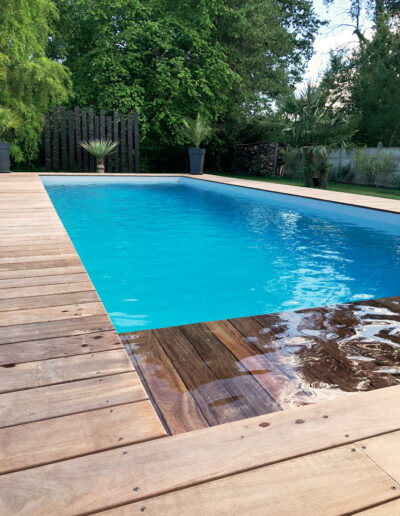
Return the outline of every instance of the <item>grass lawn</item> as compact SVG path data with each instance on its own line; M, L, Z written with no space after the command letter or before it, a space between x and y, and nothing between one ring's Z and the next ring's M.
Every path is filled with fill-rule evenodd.
M352 184L346 184L333 182L329 182L327 189L328 190L357 194L379 197L394 199L400 200L400 189L358 185ZM222 174L212 174L214 175L225 176L251 180L290 185L304 187L304 183L301 179L297 179L284 177L271 177L249 176L245 176Z

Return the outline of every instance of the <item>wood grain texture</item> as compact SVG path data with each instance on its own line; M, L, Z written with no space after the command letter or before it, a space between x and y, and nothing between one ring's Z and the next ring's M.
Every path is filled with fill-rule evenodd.
M245 417L233 398L225 388L223 384L204 362L193 347L189 340L185 338L178 328L164 328L154 330L154 334L163 347L179 374L185 384L191 392L207 421L212 425L224 423L237 420ZM192 371L196 371L195 375Z
M384 504L379 505L375 507L361 512L355 513L360 516L396 516L400 514L400 500L399 498L395 500Z
M3 502L9 514L81 514L130 503L187 487L259 468L362 439L363 437L390 431L400 426L399 386L370 392L350 395L345 398L271 414L148 442L78 458L0 477L0 492L4 492ZM382 486L388 500L396 496L391 488L392 482L378 467L379 476L364 474L362 469L355 465L352 483L361 474L362 484L368 482L371 498L377 495L376 503L383 502ZM323 471L324 459L310 476L305 477L326 487ZM366 507L366 499L359 490L358 505L352 505L355 511ZM330 482L331 489L344 489L345 483L334 475L337 486ZM370 463L360 452L356 460L346 445L350 459ZM264 511L270 493L263 488ZM340 466L343 456L332 467L332 472L337 468L345 474ZM313 468L315 454L307 460L307 468ZM292 474L301 482L301 475L296 467ZM281 494L284 485L289 496L289 484L281 480ZM246 485L237 488L242 495L246 495ZM247 502L251 504L251 497L247 495ZM374 479L371 484L368 478Z
M73 381L116 374L133 370L133 366L124 349L119 349L81 355L36 361L17 364L12 362L0 366L0 393L11 392L24 389L33 388Z
M36 340L49 339L53 338L85 334L110 330L114 330L113 326L108 316L104 314L98 316L85 317L84 319L75 318L75 319L62 320L62 324L57 320L53 320L39 323L23 324L7 326L6 330L0 332L0 344L9 344L17 342L31 342Z
M209 425L196 402L176 370L173 364L151 331L145 331L123 337L121 342L130 345L136 368L140 370L157 405L171 433L176 434L210 426Z
M71 305L63 305L52 307L39 308L22 310L18 310L7 312L0 312L0 327L5 326L21 324L26 324L39 322L58 321L65 319L81 318L85 317L106 314L102 303L98 302L92 302L90 303L86 303Z
M122 345L115 331L103 331L105 332L85 333L71 336L27 341L9 344L2 344L0 350L0 365L14 364L65 357L70 356L92 353L114 349L121 349ZM29 333L26 337L29 338Z
M365 440L358 444L358 449L376 463L392 478L397 482L400 482L400 432L394 432L389 434L371 439Z
M76 414L53 419L0 429L0 474L50 463L92 453L136 443L165 436L165 432L155 413L149 400Z
M33 309L38 308L55 307L75 304L75 305L87 303L91 303L100 302L96 290L89 290L87 291L69 292L61 294L38 295L38 296L3 299L0 299L0 312Z
M148 397L135 371L100 378L90 379L8 393L0 395L0 427L6 427L85 411L147 399Z
M5 300L28 298L44 296L53 296L57 294L61 294L78 293L94 291L95 290L93 284L89 281L84 281L80 282L37 286L26 286L0 289L0 300Z
M248 513L255 516L321 516L336 516L358 510L371 505L384 502L393 498L392 481L376 464L361 454L352 452L352 447L346 446L233 476L232 476L151 499L143 500L135 504L102 513L114 516L124 516L138 513L145 508L145 512L150 515L167 514L171 516L181 516L190 507L190 516L201 516L205 514L216 514L225 516Z

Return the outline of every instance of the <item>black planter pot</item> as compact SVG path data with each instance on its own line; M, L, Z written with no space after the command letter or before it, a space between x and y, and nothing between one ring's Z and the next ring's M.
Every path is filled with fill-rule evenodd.
M196 175L203 174L204 160L206 149L196 148L189 148L190 168L190 173Z
M6 142L0 142L0 173L9 173L10 171L10 143Z

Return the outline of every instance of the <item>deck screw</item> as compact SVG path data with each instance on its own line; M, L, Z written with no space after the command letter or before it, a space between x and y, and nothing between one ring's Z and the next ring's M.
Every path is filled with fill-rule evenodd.
M125 455L128 453L127 451L123 451L122 454Z
M356 448L352 448L351 450L352 452L356 452Z
M118 441L122 441L123 439L123 437L119 437L118 440Z
M362 449L366 449L366 445L362 445L361 447Z
M113 409L109 410L110 413L114 412L113 411Z
M145 506L141 506L140 509L141 512L145 512L146 511L146 507Z
M396 490L396 486L392 485L394 486L391 486L392 491L393 490Z
M328 418L328 415L324 415L323 418L326 419Z
M139 491L139 487L135 487L134 486L133 491Z
M345 434L346 439L347 438L351 436L349 434Z

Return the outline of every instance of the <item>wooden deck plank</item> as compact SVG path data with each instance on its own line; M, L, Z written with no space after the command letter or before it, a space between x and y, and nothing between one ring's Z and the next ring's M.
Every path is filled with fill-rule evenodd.
M2 252L0 259L0 264L30 264L25 266L25 268L35 266L37 262L52 261L56 260L77 259L77 255L72 248L66 252L62 252L60 251L57 255L53 254L36 254L25 256L27 255L11 256L5 256Z
M76 305L99 302L100 301L96 291L92 289L90 290L73 292L69 292L61 294L35 295L37 296L4 299L0 299L0 313L7 312L40 308L51 308L59 306L65 306Z
M30 268L19 270L12 270L0 271L0 280L15 279L21 278L46 277L56 276L62 274L75 274L86 273L86 271L82 265L72 265L70 266L49 267L37 268Z
M0 312L0 327L4 327L14 325L53 321L60 321L65 319L82 318L92 316L105 314L104 308L101 302L91 302L72 305L62 305L51 307L27 309L25 310L18 310L7 312Z
M395 500L375 507L361 512L355 513L359 516L398 516L400 513L400 500L399 498Z
M55 270L54 274L50 275L39 276L18 278L0 279L0 289L19 288L38 286L54 285L63 284L83 282L89 282L89 277L85 270L77 273L71 273L65 272L64 275L62 270L56 269Z
M0 477L0 492L6 493L4 501L6 510L14 514L50 514L60 512L64 514L83 514L130 503L213 480L339 446L400 428L399 385L366 393L351 394L347 397L249 419L126 447L121 450L108 451L6 475ZM269 500L264 488L264 509ZM313 482L320 481L321 476L318 472L313 478ZM389 498L395 496L389 486Z
M225 388L242 412L245 417L251 417L281 410L280 406L252 375L244 368L240 364L234 356L204 324L193 324L189 325L180 326L179 329L182 333L191 343L207 365L222 382Z
M0 428L31 422L117 405L149 399L140 381L136 372L128 372L99 378L90 379L8 393L0 395Z
M145 499L137 503L101 513L110 516L125 516L145 511L148 515L168 514L168 516L182 516L190 506L190 516L202 516L206 514L217 514L223 516L230 516L234 514L249 514L256 516L321 516L336 516L349 513L393 499L393 481L377 466L365 456L360 453L353 453L350 445L306 456L282 463L232 476L151 499Z
M0 367L0 393L12 392L14 391L91 378L100 377L121 373L134 370L127 354L124 349L118 349L88 354L29 362L17 364L13 361Z
M358 446L359 450L366 455L377 464L392 478L397 482L400 482L400 432L394 432L389 434L362 441Z
M50 256L48 255L68 254L74 250L72 244L65 243L62 247L54 245L25 245L5 246L1 247L1 256L5 259L9 257L25 257L43 255Z
M170 431L174 435L180 433L208 427L208 423L187 387L177 372L173 364L159 343L152 331L140 331L142 332L122 335L122 343L130 345L137 368L141 371L151 393Z
M165 436L165 432L155 413L150 401L146 400L57 418L0 429L0 474L50 463L105 450L149 440Z
M104 331L106 332L87 333L71 336L29 341L9 344L2 344L0 350L0 366L13 363L17 364L21 363L65 357L84 354L93 353L115 349L120 349L123 347L115 331Z
M82 282L47 285L15 287L11 288L0 288L0 300L7 300L19 298L31 298L41 296L53 296L56 294L63 294L94 291L95 289L93 285L90 281L80 281Z
M177 328L162 328L153 331L158 341L162 346L177 370L184 383L192 393L203 414L210 425L225 423L245 417L239 407L235 405L235 401L224 387L223 384L209 368L207 364L200 357L192 345ZM192 371L196 371L195 375Z
M43 261L33 261L6 263L0 263L0 271L23 271L33 269L49 268L54 267L56 268L78 266L82 264L77 254L72 258L58 259L58 257L52 257Z
M62 321L62 325L58 320L53 320L45 322L7 326L6 330L0 332L0 344L8 344L20 342L30 342L38 340L85 334L110 330L115 330L107 314L96 316L86 317L82 319L76 318Z
M257 380L284 409L302 405L309 402L309 397L298 386L294 381L287 376L272 362L268 359L268 355L261 354L259 349L250 342L228 321L215 321L206 323L206 325L218 338L236 357L240 362Z

